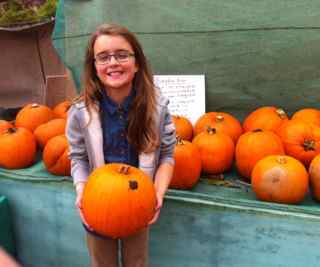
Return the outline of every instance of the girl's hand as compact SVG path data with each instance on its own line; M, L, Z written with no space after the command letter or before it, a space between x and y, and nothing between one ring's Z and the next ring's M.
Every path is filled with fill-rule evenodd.
M83 183L78 183L76 186L76 191L77 195L76 197L75 206L77 207L80 217L82 221L89 230L93 230L88 224L85 219L82 210L82 199L84 187L85 184Z
M158 219L160 214L160 209L162 208L163 202L163 195L158 193L156 193L156 202L155 213L153 217L149 222L148 224L151 225L155 223Z

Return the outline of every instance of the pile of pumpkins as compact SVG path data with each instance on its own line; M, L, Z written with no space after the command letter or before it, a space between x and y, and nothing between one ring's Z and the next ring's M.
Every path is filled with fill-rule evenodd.
M71 101L64 101L51 108L47 106L35 103L26 105L18 112L14 121L12 122L0 120L0 167L10 169L19 169L28 167L35 163L37 152L42 149L42 156L45 167L52 174L66 176L70 175L70 161L68 158L68 144L65 132L67 112L71 104Z
M170 187L177 189L188 189L194 187L202 173L217 175L229 171L234 164L238 173L246 182L251 183L252 188L258 199L265 201L289 204L297 204L303 200L309 189L309 184L315 200L320 201L320 110L312 108L300 109L289 118L284 110L273 106L259 107L249 114L242 123L229 113L221 112L208 112L201 116L194 125L184 116L173 116L173 121L176 127L177 143L175 150L175 159L176 163L173 177Z

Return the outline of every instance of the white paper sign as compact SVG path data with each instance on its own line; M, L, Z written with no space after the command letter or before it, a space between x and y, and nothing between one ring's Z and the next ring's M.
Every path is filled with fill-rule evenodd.
M170 100L169 107L168 105L171 115L178 115L187 117L191 122L194 125L198 118L205 113L205 75L154 75L154 81L155 85L159 88L162 94Z

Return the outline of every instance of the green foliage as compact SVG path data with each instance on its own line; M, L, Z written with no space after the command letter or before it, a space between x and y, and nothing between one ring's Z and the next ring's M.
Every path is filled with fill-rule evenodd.
M40 22L45 21L55 16L56 8L57 8L58 0L48 0L44 2L44 4L37 6L25 6L21 1L17 0L9 0L1 4L0 5L0 27L6 27L36 23Z

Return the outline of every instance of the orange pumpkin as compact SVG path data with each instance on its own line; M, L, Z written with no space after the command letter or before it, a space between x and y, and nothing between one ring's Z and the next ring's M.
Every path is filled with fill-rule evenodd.
M209 127L206 132L202 132L197 135L192 141L198 148L200 152L201 158L202 168L203 172L210 174L218 174L222 173L231 168L232 163L233 161L235 145L231 137L225 134L217 132L214 128Z
M320 155L319 153L311 162L309 168L310 187L311 188L312 196L313 196L315 200L320 201Z
M320 153L320 128L315 125L307 123L301 120L290 120L282 125L277 132L283 143L286 154L295 158L299 160L307 167L315 156Z
M17 169L24 168L28 167L33 164L36 154L36 140L33 134L28 129L22 128L10 128L6 131L0 134L0 166L4 168L11 169Z
M173 115L172 118L172 120L175 125L176 131L176 135L181 137L182 139L186 140L191 141L193 136L193 127L191 123L188 118L181 116Z
M58 104L53 108L53 111L58 119L59 118L67 119L67 114L70 107L72 103L70 103L72 102L67 100L65 101L64 101Z
M215 128L217 132L221 132L222 133L230 136L234 142L235 143L236 143L240 135L241 135L243 131L240 123L236 118L231 115L227 113L221 112L208 112L203 115L199 118L195 124L194 130L194 134L195 136L202 132L207 130L208 127Z
M288 120L288 117L284 110L280 108L278 108L271 106L267 106L265 107L261 107L257 109L248 115L245 119L243 123L243 128L245 132L250 131L257 129L262 129L267 131L271 131L275 132L284 122Z
M15 127L13 125L13 124L5 120L0 120L0 134L6 131L7 131L7 129Z
M298 119L303 121L307 123L311 123L316 125L320 127L320 110L312 108L306 108L297 111L292 115L292 119Z
M44 164L49 172L55 175L68 176L70 176L71 168L71 163L69 158L68 157L68 143L67 139L65 135L59 135L50 139L45 146L43 152L43 160Z
M66 121L65 119L58 118L49 121L46 123L40 125L35 129L34 134L38 143L41 148L43 148L49 140L50 139L55 136L64 134L65 133Z
M44 105L36 104L28 104L19 111L16 117L15 123L16 127L23 127L28 129L33 132L38 126L49 121L54 118L55 118L55 116L52 110L48 107Z
M111 163L95 169L90 175L84 189L82 203L84 218L91 228L101 235L116 238L126 237L133 234L147 226L149 221L152 219L155 213L156 201L155 189L152 180L142 171L137 168L125 164L117 163Z
M304 198L308 191L308 173L303 164L292 157L288 156L271 155L260 160L255 166L253 170L251 179L252 183L252 188L258 199L265 201L289 204L296 204L301 202Z
M251 172L255 165L258 161L266 156L276 154L282 155L285 154L284 150L283 145L280 138L274 133L270 131L265 131L258 129L256 130L247 132L240 136L237 143L235 150L235 157L236 165L237 169L241 176L250 180Z
M179 137L177 137L177 141L174 153L175 162L174 171L172 179L170 183L170 188L183 189L190 189L196 184L200 177L201 169L201 157L197 147L192 143L186 140L183 140Z

